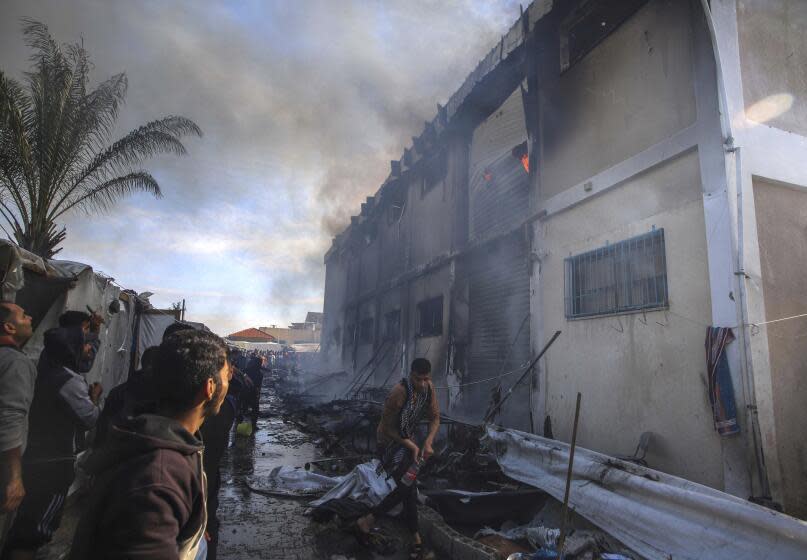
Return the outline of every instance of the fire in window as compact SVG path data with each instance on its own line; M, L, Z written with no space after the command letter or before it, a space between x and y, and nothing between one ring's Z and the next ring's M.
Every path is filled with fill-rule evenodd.
M529 174L530 170L529 154L527 142L523 142L523 143L515 147L511 152L512 156L519 161L527 174Z

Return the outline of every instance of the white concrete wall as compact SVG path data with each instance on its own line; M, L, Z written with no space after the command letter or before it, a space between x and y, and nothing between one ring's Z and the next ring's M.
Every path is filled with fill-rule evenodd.
M692 43L689 2L681 0L651 0L610 36L562 75L557 83L543 86L541 91L542 149L539 166L544 197L554 195L667 138L695 121L696 111L693 86Z
M347 281L347 272L346 261L339 256L334 256L326 262L326 273L324 295L324 307L323 330L321 338L321 346L322 368L327 371L337 371L342 368L342 344L344 328L344 306ZM338 337L335 337L337 328L339 332Z
M740 0L738 4L737 14L744 99L748 119L769 124L778 128L803 135L807 134L807 4L802 0Z
M537 226L545 255L541 263L544 332L564 331L548 354L539 384L542 389L544 411L552 418L555 436L569 441L576 392L583 393L583 410L578 439L579 445L610 454L630 454L644 430L656 434L646 460L655 468L716 487L722 487L722 460L719 437L714 431L707 394L704 336L711 319L705 224L697 153L691 152L639 176L605 194L553 216ZM654 226L665 230L670 312L661 311L569 321L564 318L564 258L651 231Z
M803 518L807 517L807 443L803 433L807 424L807 316L752 328L752 336L766 336L769 349L777 447L784 505L787 511ZM807 188L792 188L757 179L753 183L754 197L758 229L766 321L807 314L807 282L805 278L805 264L807 260Z
M746 478L747 461L715 433L708 398L704 344L707 325L733 326L731 241L725 212L713 213L712 196L726 197L723 151L717 109L714 66L702 61L712 56L699 6L695 3L652 0L596 48L541 92L540 187L535 209L549 215L535 224L534 309L538 315L536 334L546 339L556 330L564 331L542 365L533 400L536 410L551 417L556 437L569 440L576 391L583 392L583 418L579 436L581 445L611 454L631 454L643 430L656 434L647 458L653 467L719 488L748 494ZM665 229L670 311L567 321L564 316L564 258L651 231L653 226ZM743 407L742 387L738 385L738 407ZM533 350L542 348L544 340L534 339ZM719 292L719 305L713 305L712 295Z
M782 211L782 224L770 209L777 197L770 188L774 183L804 190L807 180L807 80L804 62L807 51L804 32L807 27L807 4L799 0L711 0L711 10L720 62L720 74L724 89L723 109L737 150L727 156L730 211L738 236L745 294L745 323L758 324L770 320L774 313L766 307L771 304L779 311L795 306L796 293L782 282L781 258L768 255L764 245L782 248L799 235L788 214L799 211L799 203ZM789 426L801 424L801 417L782 402L782 398L797 400L802 388L793 372L798 370L800 357L778 339L760 335L754 325L743 328L748 340L748 373L753 382L749 387L759 428L759 445L764 455L769 492L774 499L784 504L787 512L806 516L803 453L794 450ZM782 228L789 220L792 227Z

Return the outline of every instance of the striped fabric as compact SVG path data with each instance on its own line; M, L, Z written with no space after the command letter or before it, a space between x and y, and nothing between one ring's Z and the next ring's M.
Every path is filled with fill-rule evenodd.
M740 429L737 419L736 406L730 368L725 351L726 346L734 340L734 334L730 328L722 327L708 327L706 341L706 352L709 388L709 397L712 408L715 428L721 436L729 436L739 433Z

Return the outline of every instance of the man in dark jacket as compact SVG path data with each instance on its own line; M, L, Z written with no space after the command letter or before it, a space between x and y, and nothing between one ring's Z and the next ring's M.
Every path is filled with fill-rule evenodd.
M253 383L254 388L249 400L248 404L251 410L251 417L253 429L257 427L257 421L259 416L260 400L260 396L263 380L262 360L257 354L253 354L249 359L246 365L245 373Z
M100 346L100 328L104 321L103 317L97 313L90 314L82 311L74 311L70 310L63 313L59 318L59 327L66 328L79 327L84 334L85 350L82 354L81 360L76 371L79 373L85 373L91 370Z
M183 331L167 337L162 343L154 363L155 383L159 400L158 414L144 414L112 427L108 443L93 455L86 466L97 478L88 498L73 541L70 557L75 560L112 559L191 560L196 557L206 526L205 492L206 482L203 470L203 447L198 432L205 419L218 413L227 393L229 382L229 368L226 361L226 346L216 335L200 331Z
M98 403L102 390L99 384L88 386L84 378L76 372L83 358L84 336L80 327L50 329L44 335L44 348L39 359L33 400L31 404L27 448L23 457L23 478L27 492L21 504L9 534L5 554L14 559L34 558L37 549L49 542L60 523L66 497L75 475L76 443L77 435L94 427L99 415Z

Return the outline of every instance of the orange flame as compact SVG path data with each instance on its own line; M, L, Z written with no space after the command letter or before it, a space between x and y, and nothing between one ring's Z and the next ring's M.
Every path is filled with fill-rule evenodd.
M521 156L521 161L522 165L527 173L529 174L529 155L530 154L526 153Z

